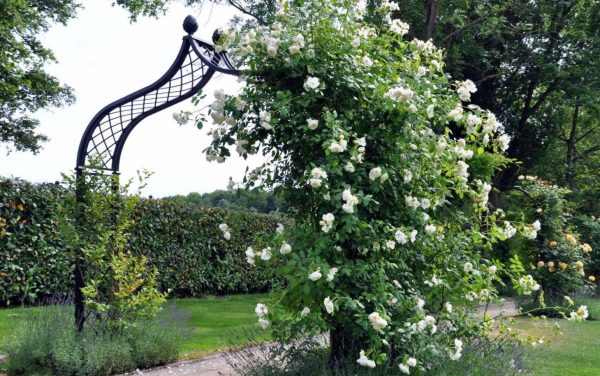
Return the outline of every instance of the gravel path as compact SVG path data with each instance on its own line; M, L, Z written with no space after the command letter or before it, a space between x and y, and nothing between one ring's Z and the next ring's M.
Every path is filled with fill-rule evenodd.
M233 369L226 363L224 354L220 353L199 360L182 362L163 367L130 373L125 375L134 375L139 374L155 376L185 375L204 376L235 375ZM518 309L515 301L508 299L501 307L490 303L487 309L487 314L492 317L498 316L505 310L504 314L510 316L518 315ZM485 306L479 306L477 316L483 316L485 310Z
M173 364L148 370L138 370L134 372L125 374L126 375L139 375L158 376L183 375L206 376L229 375L234 375L233 369L225 362L225 357L223 353L219 353L199 360L180 362Z

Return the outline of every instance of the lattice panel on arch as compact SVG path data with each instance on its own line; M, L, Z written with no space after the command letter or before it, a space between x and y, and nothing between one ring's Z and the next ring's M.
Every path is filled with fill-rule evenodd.
M158 88L147 93L131 99L112 108L107 109L105 114L97 124L89 141L86 155L97 159L103 169L110 170L117 145L123 133L132 122L142 115L158 108L166 107L177 99L190 93L209 71L210 67L199 58L190 45L186 56L181 66L170 80ZM200 47L205 56L213 61L214 52L204 46Z

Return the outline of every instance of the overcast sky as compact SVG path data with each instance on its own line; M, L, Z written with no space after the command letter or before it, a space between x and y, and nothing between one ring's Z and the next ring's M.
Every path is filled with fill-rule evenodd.
M231 8L206 4L203 9L189 8L175 3L166 15L158 19L141 18L137 23L130 24L127 11L111 6L112 0L86 0L84 9L66 26L55 26L41 38L45 46L53 50L59 62L48 67L48 71L64 83L74 88L77 100L71 107L41 111L35 115L41 122L40 131L50 138L39 154L13 152L7 156L5 148L0 147L0 176L13 176L36 182L60 180L60 173L73 171L78 146L82 133L93 116L105 105L155 81L168 69L178 52L184 32L181 25L186 15L193 14L201 25L195 36L209 41L215 28L225 25L235 14ZM201 151L211 142L206 130L199 131L192 125L178 126L172 117L174 111L195 109L189 100L145 119L137 126L128 139L121 158L121 171L124 179L136 176L136 171L145 168L155 173L144 192L158 197L193 192L208 192L218 189L224 189L230 176L240 181L247 163L237 156L222 164L207 162ZM220 74L214 76L205 91L211 101L215 88L223 88L228 93L235 93L239 88L235 78ZM251 168L260 162L255 160Z

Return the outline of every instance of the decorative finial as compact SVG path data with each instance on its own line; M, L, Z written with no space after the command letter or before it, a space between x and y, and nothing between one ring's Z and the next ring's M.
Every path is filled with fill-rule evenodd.
M213 32L212 39L213 43L217 43L219 39L221 34L219 30L219 28L218 28Z
M189 15L184 19L183 26L183 28L187 33L191 35L195 33L198 29L198 24L196 20L193 16Z

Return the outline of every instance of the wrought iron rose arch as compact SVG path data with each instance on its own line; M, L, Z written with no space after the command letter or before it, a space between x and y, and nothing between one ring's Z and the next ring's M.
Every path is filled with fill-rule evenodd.
M107 105L94 116L83 133L78 150L76 163L77 185L77 196L81 201L83 185L81 178L86 169L93 169L92 173L97 173L118 175L120 171L120 162L123 149L130 134L140 122L149 116L185 100L200 92L217 72L233 75L240 74L224 51L216 53L214 45L193 37L199 26L193 16L187 16L183 23L184 30L187 34L183 39L180 50L171 66L164 75L155 82ZM77 258L74 275L75 289L74 293L75 317L78 330L82 330L84 319L84 305L81 290L84 286L83 267L80 262L81 258ZM214 43L218 40L219 34L216 30L212 37ZM89 165L90 159L94 159L95 165Z

